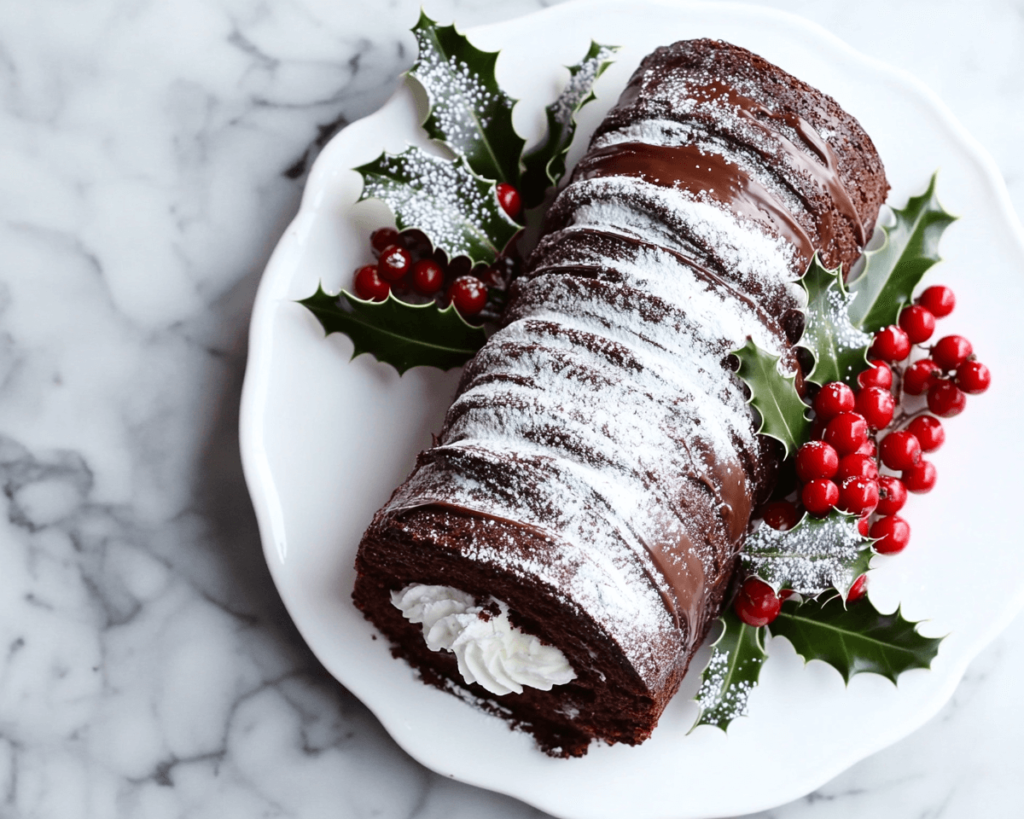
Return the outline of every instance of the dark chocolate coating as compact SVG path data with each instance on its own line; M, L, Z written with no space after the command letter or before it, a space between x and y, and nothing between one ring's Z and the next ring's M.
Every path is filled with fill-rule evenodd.
M658 49L644 60L546 217L544 235L512 290L501 328L467 366L436 446L420 455L415 471L374 518L359 547L354 602L428 682L452 690L468 690L500 715L534 733L543 749L558 756L582 755L592 738L635 744L649 736L726 597L752 511L771 491L778 469L779 447L755 433L757 419L743 404L742 386L729 369L729 351L742 343L729 321L739 315L744 331L780 353L792 370L800 304L790 280L800 276L815 248L828 265L853 265L888 189L879 156L858 123L831 99L742 48L700 39ZM578 677L551 690L496 696L461 679L453 655L428 651L421 631L392 606L389 593L413 584L445 585L508 604L514 624L563 651ZM706 220L719 211L747 238L734 247ZM626 584L637 611L603 597ZM728 315L709 321L701 306L719 301ZM637 486L644 488L640 513L630 499ZM636 416L648 418L650 438L633 423ZM767 254L763 264L744 261L755 253Z

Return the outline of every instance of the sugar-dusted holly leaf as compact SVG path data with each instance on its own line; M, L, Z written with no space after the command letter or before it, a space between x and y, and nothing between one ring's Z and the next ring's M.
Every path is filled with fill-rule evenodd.
M862 274L848 285L855 296L850 308L850 316L855 325L871 333L896 322L900 309L911 301L914 289L928 269L940 260L938 245L943 232L956 218L944 210L935 195L936 175L933 175L926 191L920 196L910 198L905 209L893 209L895 221L891 227L883 227L885 242L879 249L865 253L865 266Z
M442 142L465 159L478 175L518 187L520 182L520 160L525 143L512 126L512 112L515 101L500 88L494 74L499 52L485 52L476 48L453 26L439 26L421 11L420 19L412 30L419 47L418 60L408 72L426 91L431 108L423 126L431 138Z
M439 158L413 146L398 155L382 154L378 159L354 169L363 176L364 186L360 199L376 198L384 201L393 211L399 230L415 228L424 232L435 246L444 250L451 259L464 254L474 262L492 263L520 228L507 216L497 200L495 183L474 174L461 158L451 160Z
M779 531L765 524L746 539L741 558L747 574L755 574L778 591L785 588L813 597L830 588L835 588L845 597L854 581L867 570L872 555L871 540L859 534L856 516L834 510L823 519L805 515L797 525L788 531Z
M570 77L568 84L556 101L546 108L547 132L542 142L529 150L524 157L524 169L522 177L521 192L526 207L534 207L542 202L547 188L558 184L566 170L566 158L576 130L576 116L586 104L597 98L592 89L595 82L613 62L611 58L618 46L607 46L592 42L582 62L569 67Z
M756 628L743 623L730 606L718 620L724 629L714 644L711 658L703 673L701 685L695 698L700 708L700 714L693 727L701 725L715 725L724 731L733 719L747 714L749 695L757 685L761 668L767 656L764 647L764 627Z
M815 252L807 271L800 282L807 295L808 301L805 317L805 327L799 345L810 351L814 358L814 367L806 378L820 385L835 381L852 384L857 375L868 367L867 352L872 343L872 337L852 325L849 316L848 309L853 296L847 292L843 282L841 266L832 271L824 268Z
M780 358L757 347L749 337L744 347L732 352L739 358L740 366L736 374L750 387L751 395L749 402L761 415L761 425L757 432L778 439L785 448L787 457L806 440L810 425L806 415L807 407L802 401L795 387L795 374L783 375L778 366Z
M942 638L927 638L918 633L917 624L906 620L898 609L892 614L881 614L866 596L848 606L837 596L825 602L810 600L800 603L786 600L780 613L769 627L773 635L786 637L805 661L821 660L835 667L847 682L856 673L877 673L895 682L900 674L912 668L929 668L938 651Z
M316 293L300 302L316 316L326 333L341 332L350 338L354 345L353 357L369 352L380 361L394 366L400 374L415 366L431 366L446 370L465 364L484 343L486 337L482 328L467 324L452 305L442 310L433 302L415 305L400 301L390 294L384 302L363 301L343 290L339 295L328 295L319 285Z

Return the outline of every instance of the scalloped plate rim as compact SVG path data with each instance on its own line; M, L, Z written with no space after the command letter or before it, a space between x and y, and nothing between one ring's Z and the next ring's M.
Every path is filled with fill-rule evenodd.
M322 186L330 175L333 159L329 143L310 171L300 210L284 235L267 266L256 297L250 331L249 355L240 416L240 435L245 476L255 508L267 563L289 611L295 610L286 590L282 512L263 448L267 369L266 358L274 340L274 320L283 279L290 275L289 244L300 239L309 219L316 218ZM769 20L788 29L779 36L806 36L819 39L844 59L873 70L928 105L978 168L1005 221L1003 227L1015 239L1019 256L1024 259L1024 233L1014 213L1008 192L994 161L957 120L939 98L912 75L857 52L829 32L794 14L734 3L674 2L667 0L644 0L644 5L677 10L697 9L726 16L737 14ZM768 809L805 795L867 756L895 742L923 725L948 701L969 664L1024 607L1024 584L1001 607L1001 616L991 620L987 629L978 632L945 671L943 684L925 705L887 735L879 735L850 748L845 756L820 766L815 772L801 771L789 784L783 783L770 795L751 799L742 812ZM465 782L519 798L537 807L565 817L583 817L606 814L567 809L564 799L552 798L546 793L528 792L500 773L482 774L479 768L456 759L438 757L429 742L409 731L399 712L377 693L377 681L361 679L356 669L338 675L330 658L322 656L310 624L296 620L296 625L315 653L334 674L366 703L397 742L425 766ZM470 36L492 33L505 27L542 23L544 19L620 6L612 0L576 0L502 23L466 30ZM670 812L645 811L638 805L635 815L647 817L679 816L685 805ZM378 112L358 122L362 123L401 103L401 89ZM699 814L708 817L736 814L735 805L724 811ZM555 764L581 764L570 761Z

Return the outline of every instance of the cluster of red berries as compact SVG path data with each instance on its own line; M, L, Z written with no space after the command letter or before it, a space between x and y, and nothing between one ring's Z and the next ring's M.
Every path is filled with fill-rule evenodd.
M892 555L905 549L910 537L910 525L898 514L910 493L929 493L938 477L934 465L921 456L939 449L946 437L940 418L958 416L966 406L966 395L986 392L992 380L988 368L974 357L970 341L958 335L945 336L927 349L928 356L909 363L912 347L928 342L934 333L936 319L950 315L955 305L954 293L945 286L931 286L914 303L901 311L898 322L877 332L869 352L871 368L859 374L857 390L837 381L824 385L813 399L814 421L811 440L800 447L795 456L795 470L801 484L797 499L776 501L765 506L762 516L765 524L784 532L797 524L802 508L812 515L823 516L835 508L858 516L860 534L874 539L874 551ZM753 626L765 625L775 619L783 599L759 578L747 577L734 604L742 620ZM909 413L903 408L904 396L926 396L927 409ZM866 593L866 575L860 576L850 589L846 600L853 603Z
M400 296L412 292L428 299L440 298L444 304L452 303L465 318L478 316L487 305L490 288L503 285L501 272L491 267L478 276L473 274L465 258L455 259L449 264L443 251L434 251L425 236L418 231L399 232L393 228L385 227L372 232L370 244L377 263L363 266L355 271L354 292L359 299L384 302L391 291ZM509 216L515 220L521 210L521 200L518 191L510 185L499 183L497 187L498 201Z

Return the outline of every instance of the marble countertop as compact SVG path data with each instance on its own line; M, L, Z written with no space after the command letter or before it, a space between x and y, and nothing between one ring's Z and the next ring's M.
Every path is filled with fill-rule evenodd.
M407 31L418 15L418 0L370 4L344 0L96 0L85 5L51 2L0 5L0 463L6 512L0 519L0 816L29 819L321 817L447 819L541 815L520 802L450 781L423 769L398 749L367 710L324 672L297 635L270 581L239 464L237 418L248 318L259 276L277 239L296 210L308 164L335 129L378 108L414 55ZM1024 636L1012 626L974 662L952 701L922 730L851 769L813 795L762 815L787 819L870 815L876 818L1015 816L1023 799L1024 711L1017 704L1016 680L1024 679ZM909 70L933 88L995 157L1019 214L1024 208L1024 4L1009 2L774 1L768 5L803 14L865 53ZM550 4L544 0L427 0L431 16L468 26L513 17Z

